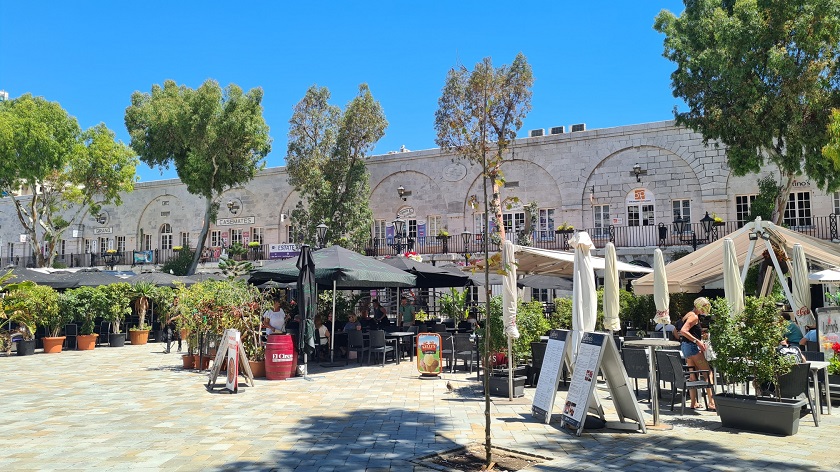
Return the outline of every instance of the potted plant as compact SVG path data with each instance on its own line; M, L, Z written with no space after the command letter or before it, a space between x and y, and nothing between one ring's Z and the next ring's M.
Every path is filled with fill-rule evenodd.
M73 318L66 312L59 309L59 297L57 292L53 288L46 286L34 285L24 289L27 295L24 301L25 309L33 312L44 325L46 330L46 334L42 341L44 349L44 353L61 353L66 336L61 336L61 332L64 327Z
M482 340L478 346L480 355L485 359L485 345L483 340L489 331L489 341L490 363L494 368L490 376L488 389L491 395L506 397L509 396L507 349L507 339L505 335L502 317L502 296L496 296L491 299L491 312L489 316L483 311L487 309L482 306L482 312L485 320L484 325L476 329L476 332ZM524 396L524 386L527 379L527 367L523 365L514 367L514 397Z
M130 296L133 298L135 310L138 316L138 326L130 328L129 333L130 340L132 345L143 345L148 343L149 329L145 323L145 319L149 306L150 302L153 298L156 290L156 286L150 282L143 281L135 283L131 287Z
M98 287L102 292L106 301L106 308L103 314L106 321L110 321L112 333L109 336L109 345L112 347L123 347L125 340L125 334L121 332L121 324L125 317L131 313L130 303L131 285L127 283L121 282Z
M448 253L448 244L450 237L449 231L445 228L440 230L436 236L436 240L441 241L442 247L442 253Z
M467 290L459 291L454 288L450 288L450 293L444 294L440 297L441 313L445 315L456 323L467 319L469 312L467 305Z
M834 385L840 385L840 343L836 342L832 343L827 343L832 351L832 357L828 358L829 365L827 369L829 376L829 384Z
M67 290L59 295L59 306L61 310L66 312L71 319L79 323L79 334L77 338L77 344L78 350L91 350L95 348L98 335L94 333L95 319L103 313L107 305L106 301L102 292L95 287L80 287L76 289Z
M4 297L3 294L10 294L23 287L34 285L32 282L26 281L18 283L6 283L15 276L10 271L0 276L0 323L0 348L8 354L10 354L14 342L18 342L17 355L30 355L34 353L35 344L34 337L36 320L34 316L28 318L28 314L16 309L13 303L12 297Z
M183 246L173 246L172 249L175 252L179 252L183 250Z
M562 224L557 227L555 233L560 234L566 234L574 232L574 226L564 221Z
M723 226L725 225L725 221L715 213L712 213L711 218L712 216L713 222L713 226Z
M723 299L716 299L713 304L712 312L717 314L710 327L711 340L717 354L715 366L728 384L732 384L755 381L757 395L761 393L760 385L771 382L778 384L780 376L788 372L795 361L788 356L779 356L776 349L784 335L787 323L780 315L773 298L745 297L745 310L739 314L730 314L727 302ZM806 400L786 399L735 394L732 387L731 393L715 394L715 401L722 426L774 434L790 435L797 433L801 408L806 404Z

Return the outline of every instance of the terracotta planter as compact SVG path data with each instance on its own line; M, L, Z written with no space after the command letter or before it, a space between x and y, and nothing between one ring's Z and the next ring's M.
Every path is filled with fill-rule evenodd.
M187 340L188 338L189 333L188 330L184 329L181 329L180 331L180 335L182 340Z
M129 333L130 341L132 345L143 345L147 344L149 335L149 330L130 330Z
M255 361L249 360L249 364L254 377L255 378L264 378L266 375L265 365L265 361Z
M98 336L97 334L92 334L88 335L81 335L77 336L77 340L78 350L94 350Z
M63 336L59 337L46 337L42 338L44 349L44 353L58 353L62 352L63 344L66 338Z
M184 355L182 356L183 368L186 369L193 369L195 364L195 360L193 355Z

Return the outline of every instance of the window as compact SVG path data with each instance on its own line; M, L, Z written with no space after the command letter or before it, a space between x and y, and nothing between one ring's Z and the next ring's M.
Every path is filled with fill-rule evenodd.
M432 241L436 241L434 238L440 231L444 229L442 222L442 216L436 215L431 215L427 217L427 228L426 235L430 237Z
M538 301L543 303L547 303L552 301L549 295L550 289L543 289L531 288L531 301Z
M222 243L221 231L219 230L212 230L210 233L210 246L213 247L221 247Z
M163 250L171 250L173 246L173 238L171 226L169 223L164 223L160 229L160 244L159 248Z
M66 255L65 254L66 246L66 240L62 239L63 240L60 240L58 244L57 253L62 256Z
M611 223L609 205L593 205L593 214L594 232L593 236L600 238L604 238L609 236L609 227Z
M812 226L811 211L810 192L791 192L784 214L784 223L791 227Z
M515 236L517 230L524 229L525 223L525 212L516 212L514 213L503 213L502 218L507 238L510 239L510 237Z
M152 235L150 234L145 234L144 237L142 249L147 251L152 250Z
M291 224L287 226L286 238L286 242L289 243L296 243L297 241L296 235L297 233L297 226Z
M628 217L628 226L652 226L655 224L654 219L654 206L649 204L644 204L640 205L630 205L627 207Z
M386 239L386 220L382 219L375 219L373 227L373 238L377 241L382 241Z
M93 240L89 239L85 239L85 243L84 246L85 253L95 253L96 251L96 244Z
M107 238L99 238L98 241L99 252L100 254L104 254L109 248L109 239Z
M190 248L190 233L188 232L181 232L179 238L179 245L186 249Z
M690 207L690 200L686 199L681 199L677 200L673 200L672 203L673 215L673 219L676 220L679 218L687 222L691 222Z
M739 227L747 223L750 219L751 207L757 195L736 195L735 199L736 209L736 217Z
M484 213L479 213L474 215L474 229L473 233L474 235L474 239L478 240L482 237L487 221Z
M8 257L10 258L14 257L14 252L15 254L14 247L14 243L10 242L8 242L7 245L7 249Z
M263 236L263 228L259 227L255 227L251 229L251 242L256 242L262 245L264 241Z
M241 229L231 229L230 231L231 245L238 243L239 245L243 244L243 230Z
M124 253L126 249L126 237L124 236L120 236L116 237L116 248L119 253Z
M833 195L833 212L835 216L840 215L840 192L835 192Z
M550 240L554 239L555 219L554 220L555 209L551 208L552 209L539 209L538 224L538 228L537 228L539 240Z
M411 239L416 239L417 237L417 220L415 219L409 219L406 224L407 237Z

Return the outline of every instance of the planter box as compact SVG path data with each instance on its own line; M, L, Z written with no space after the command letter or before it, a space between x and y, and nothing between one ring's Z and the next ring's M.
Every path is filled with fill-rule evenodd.
M149 330L130 330L129 333L130 341L132 345L143 345L147 344L149 335Z
M22 356L33 355L35 350L36 342L33 338L33 340L23 340L17 342L17 355Z
M802 409L808 402L804 399L777 399L765 397L757 397L735 394L715 395L715 401L718 415L724 427L778 435L792 435L797 433Z
M494 374L489 379L489 391L491 396L510 397L509 392L509 380L507 376L498 376ZM523 397L525 385L527 378L524 374L520 376L514 376L513 381L513 397Z
M78 350L94 350L96 345L96 341L98 336L97 334L92 334L88 335L77 335L77 346Z
M63 344L66 338L67 337L61 336L63 337L46 337L42 338L44 349L44 354L55 353L62 353Z

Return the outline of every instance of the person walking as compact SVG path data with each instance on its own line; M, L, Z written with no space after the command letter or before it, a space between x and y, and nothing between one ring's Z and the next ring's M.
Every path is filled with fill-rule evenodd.
M687 313L683 316L679 336L681 341L680 348L688 366L697 370L706 370L707 372L703 374L707 382L713 385L714 379L709 375L710 367L704 355L706 348L702 341L702 331L699 316L709 314L711 303L704 297L698 297L694 302L694 310ZM716 411L714 400L713 388L707 388L706 392L708 400L708 411ZM690 389L691 409L697 409L698 402L696 389ZM697 380L696 374L691 374L689 378L693 381Z

